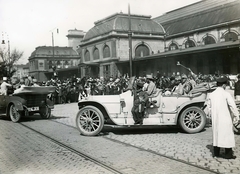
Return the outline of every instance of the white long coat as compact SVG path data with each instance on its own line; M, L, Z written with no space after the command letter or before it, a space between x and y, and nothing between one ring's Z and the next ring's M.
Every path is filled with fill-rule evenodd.
M235 147L235 141L233 129L233 120L232 122L233 117L237 117L234 119L239 119L239 113L233 98L230 93L229 93L222 88L223 87L219 87L209 95L209 100L208 104L210 109L210 113L212 118L213 141L213 146L215 146L225 148L230 148Z

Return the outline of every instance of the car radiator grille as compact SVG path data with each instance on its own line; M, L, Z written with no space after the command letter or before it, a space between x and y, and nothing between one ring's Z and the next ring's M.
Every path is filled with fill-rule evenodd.
M27 107L40 106L43 100L44 102L46 98L46 95L41 95L37 94L39 95L31 95L25 96L25 98L27 102Z

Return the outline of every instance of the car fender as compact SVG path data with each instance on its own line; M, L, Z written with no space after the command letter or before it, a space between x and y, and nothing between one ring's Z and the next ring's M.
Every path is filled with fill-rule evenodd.
M8 109L12 103L13 104L14 104L17 110L22 111L24 110L24 107L22 103L18 101L10 101L12 102L8 104Z
M99 102L95 101L91 101L87 100L89 101L84 101L78 102L78 106L79 110L84 107L87 106L94 106L98 108L103 114L105 119L109 119L107 118L111 119L110 118L109 114L110 115L107 108L102 104Z
M179 117L183 110L188 107L193 106L197 106L204 110L205 106L205 104L206 100L192 100L187 102L186 102L179 106L178 112L177 112L176 116Z
M14 104L17 110L19 111L23 111L24 109L24 107L22 103L18 101L13 101L9 102L7 107L6 110L7 115L9 115L9 109L12 104Z

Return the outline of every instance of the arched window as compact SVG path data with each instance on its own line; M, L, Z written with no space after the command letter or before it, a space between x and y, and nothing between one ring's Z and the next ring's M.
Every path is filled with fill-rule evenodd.
M137 47L135 51L135 57L142 57L150 55L150 53L148 52L150 52L148 47L146 45L142 44L138 46Z
M225 42L230 41L237 40L238 38L237 34L233 32L229 32L224 35Z
M69 67L70 63L70 61L66 60L64 62L64 67L67 68Z
M189 39L189 41L188 39L185 43L185 48L194 47L196 46L194 42L193 41Z
M216 43L214 38L211 36L206 36L203 40L204 44L206 45L211 44L215 44Z
M70 62L66 60L65 59L64 65L70 65Z
M93 52L93 59L95 60L99 59L99 52L98 48L95 48Z
M110 57L110 49L108 45L105 45L103 49L103 58L107 58Z
M90 54L88 50L86 50L84 58L85 58L85 61L90 61Z
M57 68L61 68L62 67L62 63L59 59L57 62Z
M177 50L178 48L177 44L173 43L170 44L168 50L169 48L169 51L173 50Z
M53 65L53 62L51 61L49 61L48 65L49 63L49 69L51 69Z

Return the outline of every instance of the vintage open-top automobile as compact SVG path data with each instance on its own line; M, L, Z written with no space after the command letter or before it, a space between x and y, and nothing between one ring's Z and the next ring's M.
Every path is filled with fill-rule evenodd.
M205 112L204 112L206 96L210 89L208 84L202 86L200 90L194 90L188 95L165 95L159 88L157 93L148 100L154 101L153 107L146 107L145 112L144 120L142 125L134 125L134 122L131 110L133 106L133 99L132 90L129 90L119 95L102 95L90 96L86 99L79 101L78 104L79 110L76 116L76 125L78 129L82 135L93 136L98 134L102 129L104 125L111 125L124 127L139 126L143 127L146 126L178 125L187 133L196 133L202 131L206 125L207 119Z
M44 118L49 118L51 115L51 109L53 109L54 105L51 94L55 91L55 87L30 87L26 86L28 87L24 87L17 92L9 95L0 95L0 114L8 116L13 122L19 122L22 116L25 116L32 115L35 113L40 113L41 117Z

